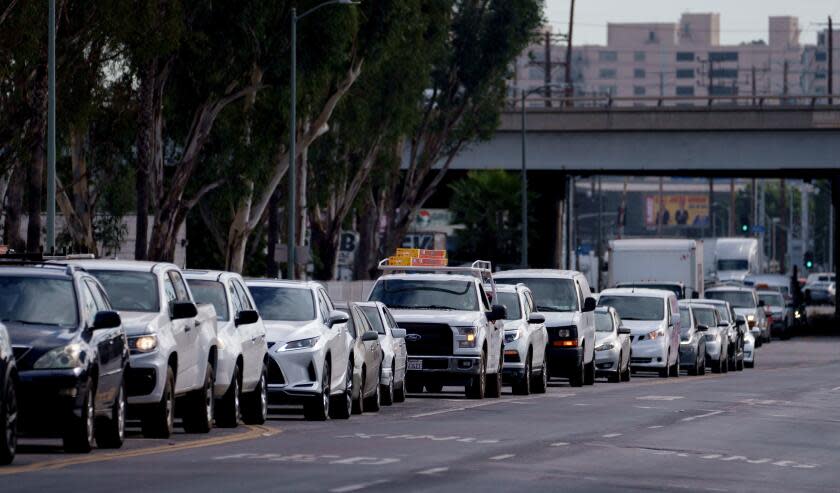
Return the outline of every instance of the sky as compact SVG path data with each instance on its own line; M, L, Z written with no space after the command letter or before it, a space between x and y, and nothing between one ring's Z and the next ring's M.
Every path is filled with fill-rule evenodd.
M840 27L840 0L618 0L577 0L576 5L574 35L574 44L606 44L606 23L611 22L678 22L680 15L685 12L699 13L712 12L721 14L721 44L737 44L758 39L768 40L768 16L787 15L799 17L799 23L802 34L799 40L804 44L815 44L817 31L823 29L829 14ZM554 27L554 32L567 33L570 0L546 0L546 17Z

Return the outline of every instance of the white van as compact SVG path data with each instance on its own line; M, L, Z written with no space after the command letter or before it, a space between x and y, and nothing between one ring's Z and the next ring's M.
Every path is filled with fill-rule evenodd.
M715 254L715 269L718 282L724 283L731 282L743 283L748 276L762 273L762 260L758 240L754 238L722 238L717 240Z

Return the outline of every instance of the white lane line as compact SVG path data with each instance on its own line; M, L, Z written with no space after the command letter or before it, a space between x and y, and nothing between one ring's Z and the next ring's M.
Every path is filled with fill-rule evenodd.
M504 454L500 455L489 458L489 460L497 461L509 459L515 457L515 454Z
M649 426L648 429L659 429L665 427L661 425L655 425L653 426Z
M610 433L612 434L607 434L601 436L604 438L613 438L618 437L624 435L621 433Z
M710 411L705 414L694 416L688 417L681 419L681 421L686 422L692 421L698 419L712 416L724 413L726 411L716 410L714 411Z
M464 411L472 409L501 403L505 401L493 401L484 403L468 406L438 410L419 414L410 416L410 418L419 418L438 415L443 414L454 412Z
M569 444L569 442L556 442L549 445L552 447L557 447L568 446Z
M840 391L840 386L836 387L830 390L833 392L836 391Z
M635 398L638 400L661 401L672 401L685 398L682 396L678 396L656 395L649 395Z
M335 493L347 493L364 489L377 485L382 484L389 482L388 480L378 480L365 483L360 483L337 488L329 490L330 492Z
M577 403L573 405L582 407L587 406L591 406L591 404L585 403Z
M433 475L444 472L448 471L450 469L447 467L435 467L437 468L433 468L417 472L417 474L424 475Z

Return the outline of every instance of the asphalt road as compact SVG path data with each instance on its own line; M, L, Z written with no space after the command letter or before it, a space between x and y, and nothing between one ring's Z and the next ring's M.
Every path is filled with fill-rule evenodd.
M774 342L759 349L756 369L735 373L663 380L652 376L636 375L630 383L610 384L600 379L595 386L572 390L564 381L553 382L547 395L470 401L455 393L415 396L404 403L346 421L310 423L293 414L275 414L265 427L245 427L231 431L217 430L207 436L179 435L170 441L131 439L120 452L97 451L87 456L62 454L54 442L26 442L13 467L0 468L0 489L3 493L60 489L86 491L155 492L356 491L686 491L837 492L840 485L840 339L821 336Z

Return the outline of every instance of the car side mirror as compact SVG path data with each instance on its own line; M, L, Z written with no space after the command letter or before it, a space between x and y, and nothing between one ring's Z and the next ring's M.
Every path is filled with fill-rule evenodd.
M115 328L121 326L121 317L116 311L101 311L96 313L94 319L92 329L95 330Z
M707 332L709 329L708 325L698 324L696 328L698 332Z
M196 305L190 301L173 301L171 304L171 320L178 320L196 317L198 313Z
M242 310L238 312L235 321L235 326L254 324L259 321L259 313L255 310Z
M594 297L587 297L584 301L583 310L581 311L586 312L591 312L595 311L597 303Z
M374 331L366 331L362 336L362 340L363 342L367 342L378 341L379 337L378 338L378 333Z
M491 311L486 314L488 321L493 322L503 320L507 317L507 309L502 305L492 305Z
M760 307L764 307L766 306L766 302L764 300L760 300L758 303L759 308Z
M529 324L541 324L545 323L546 319L544 315L540 313L535 312L530 314L528 321Z
M397 328L392 328L391 331L392 337L399 339L403 339L405 338L407 333L405 329Z
M622 326L618 328L618 334L621 335L630 335L631 333L631 329L627 327Z
M349 320L349 315L344 312L335 310L330 312L327 322L328 327L332 328L335 325L347 323Z

